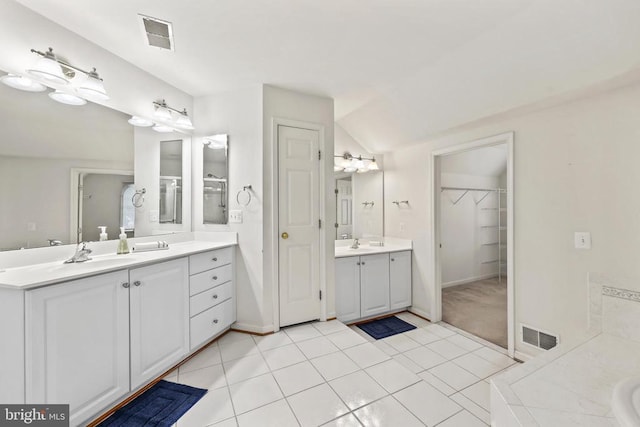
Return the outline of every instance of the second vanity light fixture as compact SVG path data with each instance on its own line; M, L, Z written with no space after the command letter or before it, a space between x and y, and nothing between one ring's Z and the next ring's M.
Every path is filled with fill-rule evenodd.
M32 68L25 70L29 77L17 74L10 74L0 77L0 81L8 86L25 91L36 92L46 91L48 85L55 90L47 95L54 100L69 105L85 105L87 99L92 100L104 101L109 99L102 80L94 67L91 71L86 71L60 58L49 48L45 53L31 48L31 52L37 54L39 58Z
M168 106L165 99L153 102L154 109L153 120L137 116L132 116L128 121L131 125L141 127L148 127L153 126L153 130L163 133L172 132L178 130L194 130L194 127L188 115L186 108L179 110Z
M334 155L334 171L338 172L341 171L349 173L355 172L360 173L366 173L364 172L379 170L379 167L375 159L375 157L369 158L362 157L361 155L356 157L346 151L343 155Z

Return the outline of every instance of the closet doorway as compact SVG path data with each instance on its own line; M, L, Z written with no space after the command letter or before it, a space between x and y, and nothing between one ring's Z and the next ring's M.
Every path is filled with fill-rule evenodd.
M435 310L436 318L506 349L512 357L514 350L513 283L513 166L513 134L509 133L438 151L433 154L433 180L435 268Z

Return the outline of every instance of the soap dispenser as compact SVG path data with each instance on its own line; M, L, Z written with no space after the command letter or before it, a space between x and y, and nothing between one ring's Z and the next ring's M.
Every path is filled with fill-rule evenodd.
M124 230L124 227L120 227L121 232L119 236L119 242L117 252L117 254L128 254L129 252L127 238L126 234Z
M107 227L105 226L100 226L97 228L101 230L101 232L99 236L99 241L104 241L108 240L108 236L106 232Z

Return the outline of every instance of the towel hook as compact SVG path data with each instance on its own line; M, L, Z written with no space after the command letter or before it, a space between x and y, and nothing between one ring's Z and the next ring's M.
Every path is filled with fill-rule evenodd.
M400 204L404 204L409 205L409 201L407 200L403 200L405 201L393 201L392 203L397 205L399 208Z
M247 185L242 187L242 190L239 190L237 194L236 199L238 204L245 207L249 205L252 199L251 193L252 189L252 185ZM246 192L246 202L241 202L240 199L241 194L245 194Z
M146 192L146 188L142 188L141 190L136 190L132 197L132 203L134 207L139 208L143 206L144 202L144 195Z

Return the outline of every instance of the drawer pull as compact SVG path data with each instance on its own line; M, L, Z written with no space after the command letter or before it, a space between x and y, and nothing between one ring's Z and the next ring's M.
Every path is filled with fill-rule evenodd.
M122 283L122 287L127 288L131 287L129 286L131 285L127 282L123 282L125 283Z
M212 279L214 280L218 280L218 276L213 276Z
M134 281L134 286L136 286L136 287L141 285L141 282L139 281Z
M390 259L392 262L396 260L393 258Z
M365 265L365 262L363 261L362 260L361 265Z
M213 299L217 299L218 297L217 293L216 295L215 293L213 296Z
M213 322L215 324L219 323L218 322L218 319L214 319Z
M211 260L215 262L219 260L218 259L217 257L213 257L215 258L211 258L213 259Z

